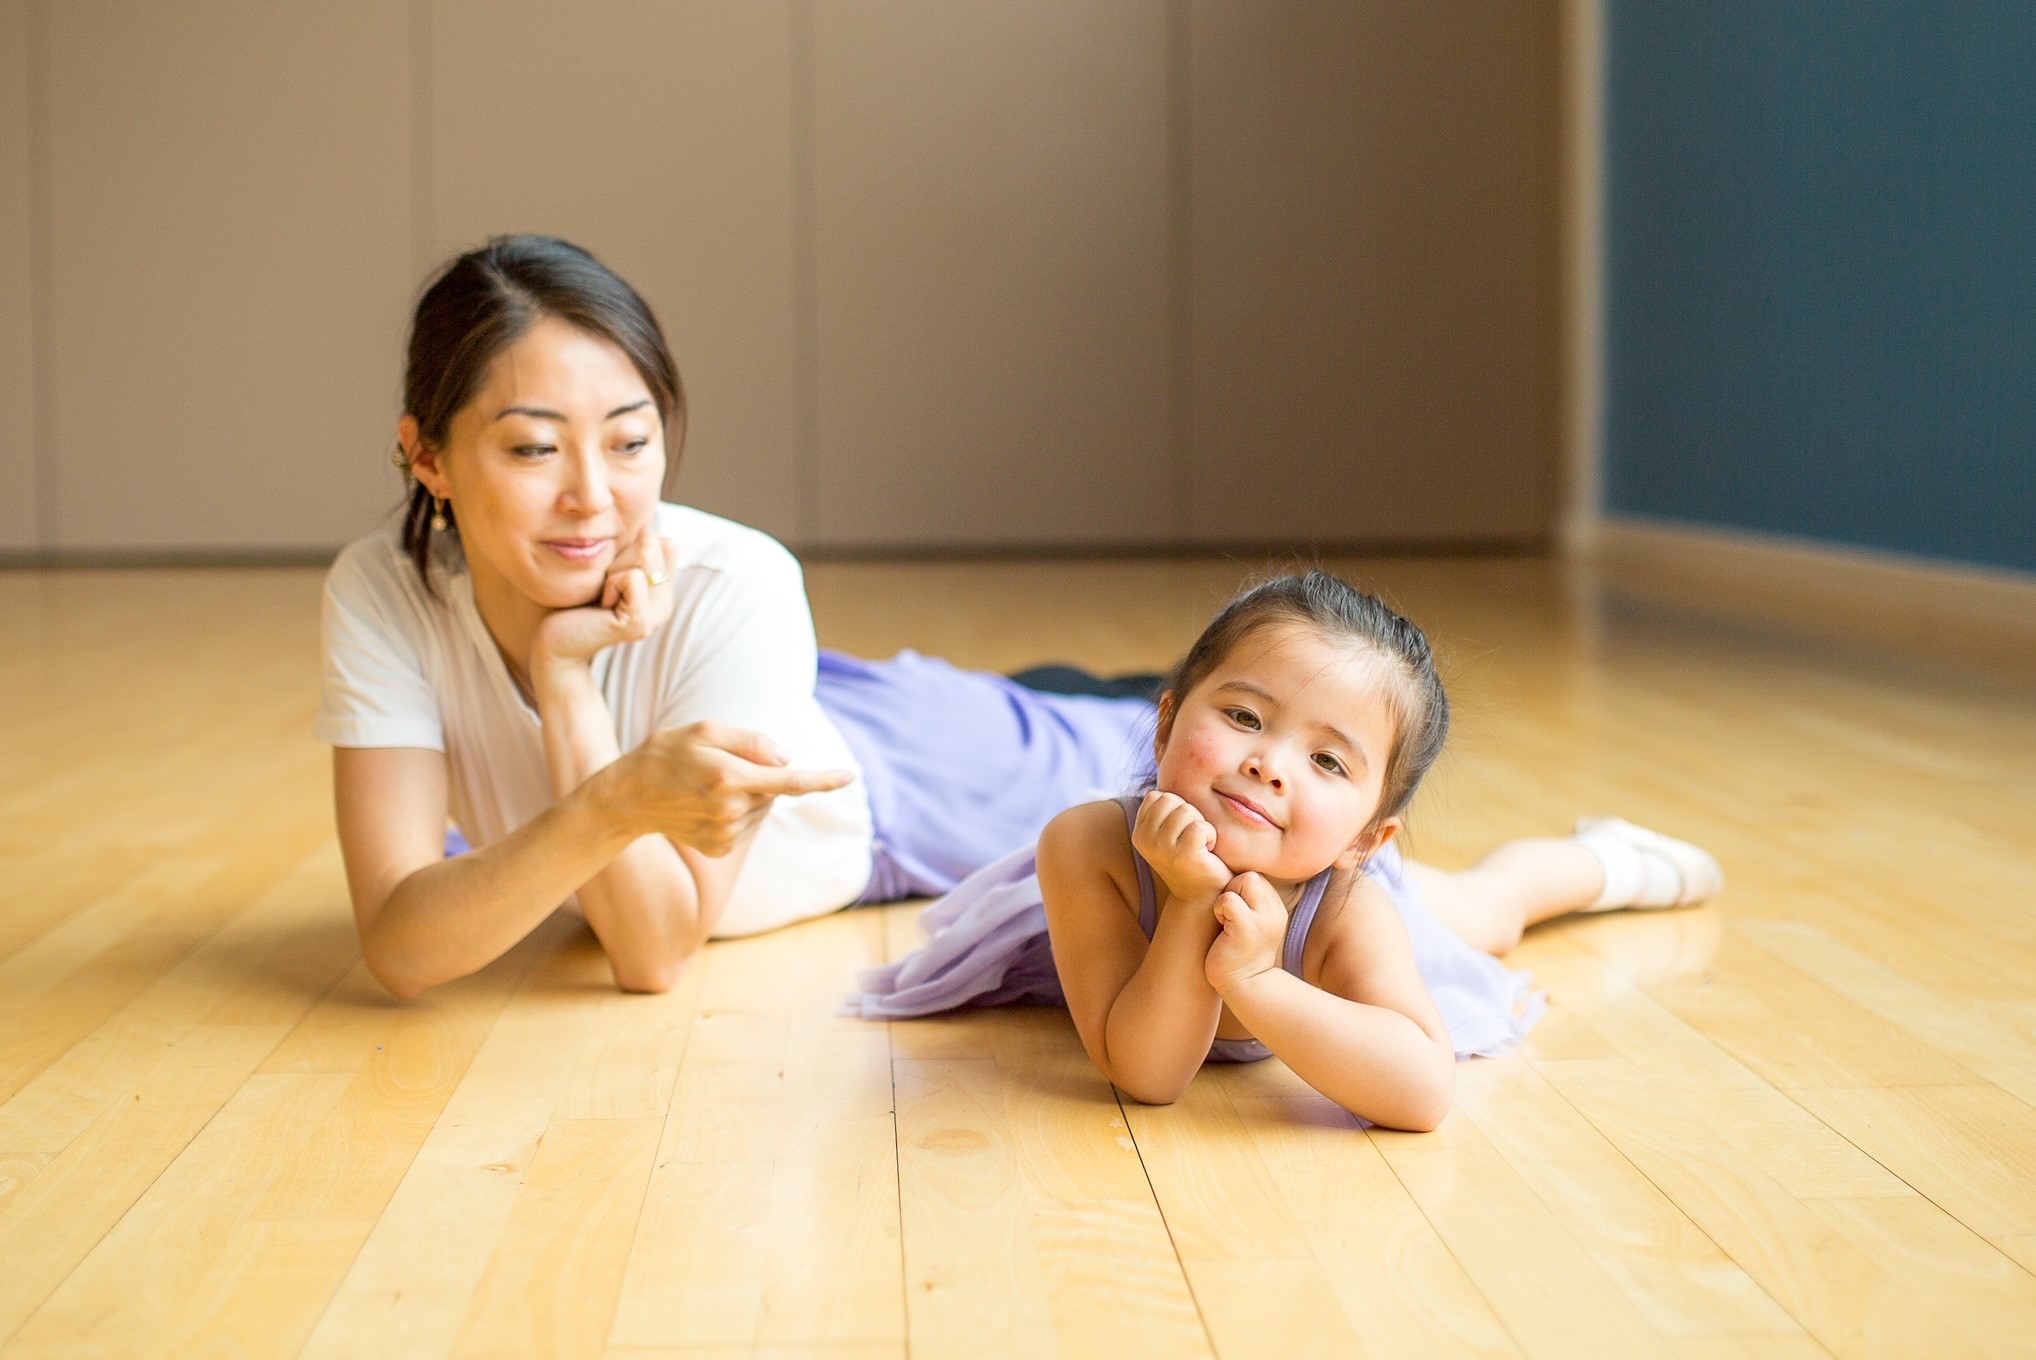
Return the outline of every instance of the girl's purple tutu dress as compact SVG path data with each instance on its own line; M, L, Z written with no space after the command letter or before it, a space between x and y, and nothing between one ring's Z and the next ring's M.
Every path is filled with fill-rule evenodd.
M972 873L920 918L929 943L899 962L864 971L846 1009L869 1018L910 1018L968 1005L1066 1004L1053 961L1036 869L1036 847L1030 845ZM1391 843L1371 859L1366 870L1391 899L1409 933L1420 972L1445 1021L1458 1057L1497 1056L1515 1049L1545 1008L1541 994L1531 992L1529 978L1462 941L1423 905L1396 846ZM1327 871L1306 885L1290 916L1281 965L1299 976L1306 942L1331 875ZM1209 1057L1213 1061L1254 1061L1271 1055L1260 1041L1218 1039ZM1151 869L1133 852L1140 884L1140 925L1150 939L1158 920ZM1135 821L1139 798L1120 797L1129 828Z
M875 832L872 876L860 900L865 903L943 894L976 871L1033 841L1059 811L1133 787L1151 764L1156 708L1145 700L1040 692L999 675L963 669L907 650L886 661L868 661L823 649L819 657L815 695L862 765Z

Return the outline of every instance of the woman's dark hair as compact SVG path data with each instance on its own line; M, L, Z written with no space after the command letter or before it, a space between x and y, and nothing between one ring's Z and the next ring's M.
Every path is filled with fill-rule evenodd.
M521 234L496 237L449 262L425 289L416 306L407 349L403 410L416 420L423 444L442 448L454 416L476 397L496 356L522 338L538 320L550 316L614 344L628 356L649 390L666 430L669 456L676 461L684 433L684 391L660 326L648 305L626 282L582 248L552 236ZM403 546L427 582L434 499L420 483L411 485L403 528Z
M1251 634L1274 623L1289 622L1311 627L1327 639L1356 642L1376 652L1391 667L1395 683L1388 690L1397 725L1394 746L1387 763L1375 825L1403 812L1444 746L1450 722L1448 699L1423 630L1378 598L1322 571L1314 569L1301 576L1283 575L1252 586L1231 600L1208 626L1167 678L1167 725L1175 707Z

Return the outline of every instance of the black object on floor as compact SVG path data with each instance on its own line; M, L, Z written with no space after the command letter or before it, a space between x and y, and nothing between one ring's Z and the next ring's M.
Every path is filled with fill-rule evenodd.
M1040 692L1113 698L1136 698L1155 703L1165 686L1165 677L1157 674L1134 674L1111 677L1101 677L1071 665L1052 664L1032 668L1011 674L1008 678L1027 688Z

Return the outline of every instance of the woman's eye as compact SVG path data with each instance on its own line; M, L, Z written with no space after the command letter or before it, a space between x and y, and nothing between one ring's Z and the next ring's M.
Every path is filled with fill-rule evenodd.
M520 457L535 458L546 456L556 451L555 446L543 444L528 444L515 447L513 451Z
M1314 758L1317 765L1326 772L1334 774L1340 774L1344 772L1344 767L1341 761L1333 755L1325 753L1318 753Z
M625 442L619 447L619 451L625 454L632 455L639 453L647 447L649 441L645 438L637 438Z

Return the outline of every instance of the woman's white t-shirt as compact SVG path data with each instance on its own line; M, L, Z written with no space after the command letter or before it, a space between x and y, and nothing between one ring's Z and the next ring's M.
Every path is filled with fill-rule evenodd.
M659 731L709 718L768 735L801 767L856 770L859 778L842 790L777 800L761 825L717 930L718 935L749 934L834 910L857 899L871 875L872 825L868 799L855 756L815 699L816 641L799 565L788 551L764 533L697 510L667 503L659 506L659 533L674 544L669 577L677 602L671 619L654 636L598 653L592 673L614 719L619 748L626 753ZM402 548L395 522L343 550L328 575L323 602L324 684L316 736L337 747L421 747L446 753L452 817L476 848L499 840L553 803L538 714L520 693L477 610L463 554L449 535L434 536L433 595Z

